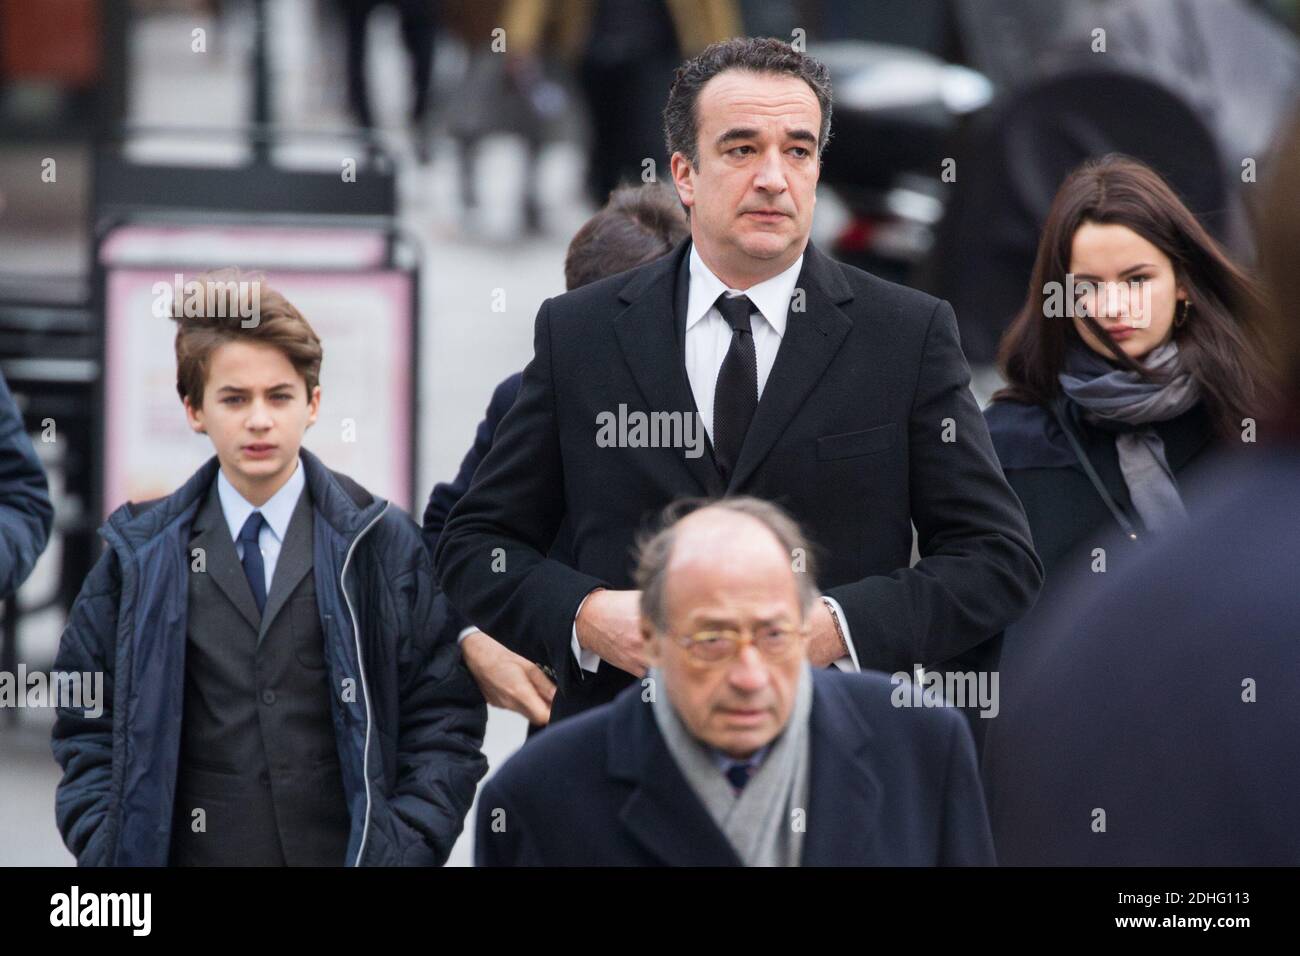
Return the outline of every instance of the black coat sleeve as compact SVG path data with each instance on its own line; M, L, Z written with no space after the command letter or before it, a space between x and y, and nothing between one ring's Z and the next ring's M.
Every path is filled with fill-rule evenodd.
M441 582L451 603L472 623L529 660L548 662L562 683L580 678L570 647L574 617L585 595L607 583L547 556L565 515L564 479L551 354L550 300L543 304L535 324L535 356L524 371L519 396L503 420L488 455L479 468L469 492L455 505L437 547L435 558Z
M938 302L930 319L908 422L910 511L918 536L920 561L914 566L826 590L843 607L860 666L889 672L911 669L916 663L932 666L955 657L1001 632L1030 609L1042 583L1042 567L1035 553L1023 509L1005 479L993 449L986 423L969 388L970 372L961 351L954 313L946 302Z
M2 376L0 376L0 601L16 591L30 573L46 545L53 521L53 509L49 498L46 476L28 436L22 419Z

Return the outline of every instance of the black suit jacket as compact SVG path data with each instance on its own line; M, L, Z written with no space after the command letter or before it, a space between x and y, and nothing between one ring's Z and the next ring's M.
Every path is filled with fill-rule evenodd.
M710 451L691 459L679 448L610 448L597 446L598 414L620 411L697 413L684 364L684 316L687 290L688 240L667 257L544 302L536 321L534 357L524 372L522 387L468 493L454 508L436 549L436 564L449 599L470 621L527 658L550 661L560 684L551 719L612 699L632 677L604 663L595 676L580 671L570 649L571 627L580 603L594 587L631 588L634 540L667 503L683 496L755 495L779 503L798 520L818 550L820 585L843 607L861 666L894 672L944 662L987 641L1030 607L1042 579L1023 512L1003 476L973 395L951 308L937 299L832 261L809 244L783 339L730 482L724 486ZM558 529L567 518L570 562L546 557ZM910 569L913 522L919 534L920 564Z
M479 798L475 852L477 865L739 865L739 859L677 767L659 731L649 703L643 702L639 687L629 688L613 703L556 726L516 753L485 785ZM881 674L848 675L832 671L815 671L810 730L810 790L801 865L994 865L994 852L970 734L961 717L949 708L911 709L891 706L891 682Z

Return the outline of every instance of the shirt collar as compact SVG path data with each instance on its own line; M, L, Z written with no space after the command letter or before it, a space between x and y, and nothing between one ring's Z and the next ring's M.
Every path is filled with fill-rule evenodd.
M220 503L233 540L237 539L240 531L252 512L259 510L278 541L283 542L289 523L305 484L304 470L299 459L291 476L272 497L259 508L248 502L227 479L223 471L219 470L217 481Z
M689 258L690 281L685 329L689 329L703 318L723 292L743 292L780 337L784 335L790 302L797 284L804 257L803 253L787 270L746 290L729 289L705 264L692 242Z

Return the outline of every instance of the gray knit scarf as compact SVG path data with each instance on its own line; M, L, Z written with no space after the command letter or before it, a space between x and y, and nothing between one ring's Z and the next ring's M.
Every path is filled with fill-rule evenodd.
M691 735L667 697L662 672L651 668L650 675L658 689L652 705L658 727L677 766L745 866L796 866L800 864L809 793L809 723L813 690L810 670L806 662L801 669L794 703L787 727L772 743L764 759L739 796L735 795L729 782L714 763L704 745Z
M1145 367L1172 374L1164 384L1146 380L1135 372L1115 367L1087 347L1075 344L1067 352L1064 369L1058 377L1066 396L1083 410L1085 422L1116 431L1116 446L1120 468L1136 512L1147 529L1158 534L1186 524L1187 516L1174 476L1166 458L1163 442L1151 423L1169 420L1191 409L1201 399L1198 383L1181 365L1176 342L1170 341L1152 351L1144 360Z

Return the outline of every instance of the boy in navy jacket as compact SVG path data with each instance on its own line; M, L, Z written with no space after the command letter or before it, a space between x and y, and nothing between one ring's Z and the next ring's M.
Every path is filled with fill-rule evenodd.
M480 750L486 719L485 703L461 660L444 598L437 593L418 529L405 513L328 468L300 445L320 406L321 343L301 313L275 291L261 284L252 326L233 309L177 320L177 386L190 426L211 439L217 454L170 497L117 509L100 532L109 545L82 588L61 641L56 670L104 673L103 713L60 707L52 747L64 773L56 795L56 818L66 843L81 865L442 865L451 850L487 764Z

